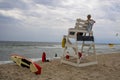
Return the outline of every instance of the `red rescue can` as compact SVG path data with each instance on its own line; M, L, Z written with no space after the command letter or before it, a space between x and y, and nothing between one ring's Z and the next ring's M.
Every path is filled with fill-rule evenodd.
M46 54L47 53L43 52L42 57L42 62L45 62L46 60Z

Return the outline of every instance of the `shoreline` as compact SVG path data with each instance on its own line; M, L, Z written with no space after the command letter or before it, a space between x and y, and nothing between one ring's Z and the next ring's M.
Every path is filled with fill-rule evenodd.
M11 60L7 61L0 61L0 65L5 64L10 64L10 63L13 64L11 63L15 63ZM41 61L43 59L41 58L27 58L34 62ZM53 60L55 58L47 58L45 59ZM55 57L56 59L60 59L60 57Z
M43 63L40 61L35 62L38 63L42 68L41 75L35 75L34 73L30 72L30 70L29 69L17 66L15 63L11 63L5 64L0 65L0 80L108 80L106 79L113 80L120 80L120 53L111 53L109 54L105 54L97 55L98 60L98 64L97 65L93 65L84 67L80 67L80 68L72 66L66 64L62 64L60 63L60 59L56 59L50 60L50 62Z
M12 60L7 60L7 61L0 61L0 65L2 65L2 64L9 64L9 63L13 63L13 61ZM32 60L33 62L36 62L42 60L42 58L28 58L28 59ZM117 52L112 52L112 53L97 53L96 55L103 55L103 54L108 54L109 55L109 54L120 54L120 53ZM54 57L53 58L46 58L50 60L54 59ZM60 58L60 57L56 57L56 58ZM26 57L27 58L27 57Z

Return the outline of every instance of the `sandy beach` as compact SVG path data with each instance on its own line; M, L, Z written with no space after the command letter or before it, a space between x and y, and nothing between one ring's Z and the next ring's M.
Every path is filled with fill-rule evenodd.
M62 64L60 63L60 59L52 60L49 62L43 63L40 61L36 62L42 67L42 71L41 75L37 75L31 72L30 71L29 69L17 66L15 63L4 64L0 65L0 80L120 80L120 53L116 53L112 54L104 54L96 56L98 57L98 63L99 64L95 65L84 67L79 68L71 66L66 64Z

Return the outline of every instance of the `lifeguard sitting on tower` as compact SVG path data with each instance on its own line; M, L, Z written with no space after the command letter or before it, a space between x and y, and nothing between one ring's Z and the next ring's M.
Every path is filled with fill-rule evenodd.
M88 65L97 64L97 60L95 48L94 39L93 33L92 29L93 25L95 22L92 18L91 20L91 15L87 15L87 20L83 20L79 18L77 19L76 20L75 27L73 28L69 28L68 31L68 35L64 35L64 37L62 43L62 47L64 48L64 52L62 58L61 57L61 62L64 63L79 67L88 66ZM84 62L80 59L83 57L83 53L89 55L83 51L83 47L85 46L87 46L90 48L86 51L88 51L92 48L93 48L93 52L92 52L94 56L92 56L92 60L91 60L88 62ZM69 52L69 57L70 55L69 59L66 60L65 56L67 55L68 50L70 50L72 50L67 48L72 48L74 52L74 54L71 54L70 51ZM81 50L79 50L78 43L78 41L82 41L81 48ZM71 40L70 40L71 38L75 40L74 44ZM77 61L73 61L74 58L78 60ZM86 40L88 42L89 40L89 43L85 43Z

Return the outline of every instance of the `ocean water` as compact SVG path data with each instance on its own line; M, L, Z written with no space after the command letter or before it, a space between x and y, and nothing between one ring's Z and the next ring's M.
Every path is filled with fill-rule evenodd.
M17 42L13 41L0 41L0 64L7 63L11 62L10 57L12 54L16 54L21 55L27 58L29 58L33 60L40 60L42 56L43 51L44 52L46 53L46 57L51 59L55 57L55 55L56 53L58 57L61 57L63 53L63 48L61 47L61 43L53 42L21 42L15 41ZM120 52L120 45L115 45L112 47L110 47L106 44L98 44L94 45L96 46L96 52L97 54L112 53L116 53ZM80 46L79 47L80 49Z

